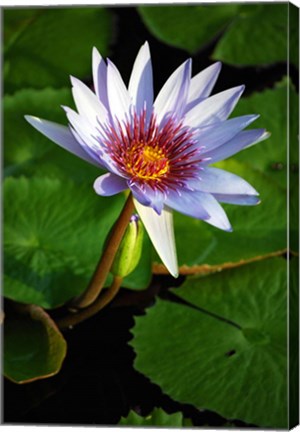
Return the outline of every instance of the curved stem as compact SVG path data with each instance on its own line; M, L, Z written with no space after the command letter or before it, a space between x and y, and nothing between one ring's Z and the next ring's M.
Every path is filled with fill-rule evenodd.
M122 211L112 230L111 235L108 240L107 244L89 284L85 292L73 300L70 307L80 308L84 308L92 304L100 294L120 244L133 212L134 206L131 193L127 199Z
M123 280L121 277L115 276L111 285L91 306L78 312L78 313L71 314L61 319L56 321L57 326L61 329L67 328L74 325L79 323L89 318L94 315L102 309L109 303L112 301L119 291Z

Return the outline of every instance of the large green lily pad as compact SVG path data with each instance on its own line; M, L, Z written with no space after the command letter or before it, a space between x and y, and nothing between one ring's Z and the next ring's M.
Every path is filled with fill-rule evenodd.
M53 376L59 371L66 354L66 342L53 321L46 312L39 307L31 305L26 310L26 314L16 314L10 315L5 319L4 332L4 375L11 380L17 383L21 384Z
M288 171L287 166L287 150L289 145L290 151L289 163L292 169L290 172L290 183L296 182L296 172L294 168L298 165L298 113L299 97L290 81L285 77L281 82L277 83L274 89L268 89L259 93L255 93L248 97L240 100L234 112L234 116L244 115L251 113L260 113L260 118L254 122L254 126L260 128L265 128L272 134L268 139L237 154L234 158L244 162L276 180L281 186L286 187ZM289 136L287 132L288 121L289 123ZM289 95L289 110L287 103Z
M4 10L4 92L11 92L24 87L42 88L46 86L61 87L68 85L69 81L69 74L83 78L91 75L91 58L92 48L96 45L103 55L107 55L112 31L111 12L106 8L101 7L95 8L31 8L30 13L13 8Z
M24 119L24 115L28 114L47 119L64 125L68 124L65 114L60 105L73 106L73 101L71 95L70 89L58 89L46 88L42 90L28 89L21 90L13 95L8 95L4 97L3 107L4 115L4 175L10 175L19 176L21 175L32 176L37 174L54 178L70 178L79 183L87 183L91 184L97 176L101 173L100 169L93 166L64 150L37 131Z
M59 306L72 297L83 291L93 273L100 256L103 245L110 228L120 213L123 201L122 196L111 198L98 197L90 186L79 186L70 182L46 178L33 178L29 179L21 178L6 178L4 185L4 222L5 280L4 295L14 300L27 303L32 303L48 308ZM124 279L124 286L141 289L146 287L149 281L150 267L150 256L146 254L135 271L136 279L131 274L131 281Z
M196 273L198 266L200 271L203 265L216 266L222 266L226 263L242 263L246 261L273 253L279 253L286 249L286 192L275 182L270 178L244 164L231 159L218 164L219 167L243 177L259 191L261 200L260 204L256 206L245 206L223 205L230 220L233 228L233 232L228 233L211 226L204 222L175 212L174 215L176 240L179 264L189 267L193 266Z
M233 21L217 45L213 55L214 58L234 65L265 65L281 61L286 63L287 59L288 40L289 36L293 40L297 37L297 14L295 9L288 23L289 7L293 6L286 3L274 3L266 4L250 4L242 6L239 11L239 15L237 19ZM297 67L297 49L292 41L291 45L292 49L290 53L291 57L290 59Z
M287 406L287 262L282 258L275 258L204 277L191 277L178 289L173 290L174 294L185 302L183 304L158 299L154 307L150 308L145 316L136 318L136 324L133 330L134 338L131 343L137 353L135 367L161 387L163 391L175 400L214 411L228 419L238 419L261 427L284 428L288 427Z
M224 29L236 15L240 7L238 4L228 4L226 5L188 5L140 6L138 10L144 22L151 33L159 39L168 44L188 51L191 53L197 52L202 46L210 41Z

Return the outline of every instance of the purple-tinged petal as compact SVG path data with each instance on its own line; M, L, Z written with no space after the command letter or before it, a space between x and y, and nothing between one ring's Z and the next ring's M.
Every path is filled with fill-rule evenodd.
M217 194L213 194L214 197L219 201L223 203L233 204L238 205L256 205L260 203L260 199L256 196L252 195L235 195Z
M184 191L180 191L180 194L172 191L168 195L166 200L166 204L171 208L181 213L194 217L198 219L207 219L210 217L209 213L205 210L201 204L201 202L197 193Z
M151 207L146 207L142 205L136 200L134 200L135 206L148 233L153 245L165 266L174 277L178 277L178 268L175 243L172 212L166 207L159 216Z
M175 205L179 212L183 213L196 218L201 219L210 224L216 227L226 231L232 231L232 228L225 212L213 195L200 191L194 191L192 192L186 192L182 194L182 201L180 201L180 198L171 202L167 201L167 205L172 206L175 210ZM185 196L190 194L190 197ZM187 205L190 208L186 208Z
M199 73L192 78L190 84L187 101L187 105L185 111L187 112L196 105L203 99L209 96L216 82L220 72L222 66L221 62L216 62Z
M220 93L214 95L204 100L197 105L186 113L184 120L184 124L190 127L198 128L207 125L215 123L226 120L233 110L237 103L240 97L244 90L245 86L244 85L229 89Z
M97 160L98 160L100 165L106 167L109 171L113 172L118 175L120 174L116 166L111 157L104 149L101 144L101 138L100 134L94 127L90 125L86 119L81 116L76 112L70 108L66 107L63 107L66 113L68 119L72 127L72 130L76 138L79 137L79 142L89 154Z
M122 125L122 122L129 118L131 100L128 91L118 70L114 64L108 59L107 72L107 88L110 111L112 119L117 126L119 121Z
M94 84L95 92L99 100L100 100L107 110L109 109L107 93L107 66L104 60L96 48L94 46L93 51L93 80Z
M136 109L137 114L140 114L146 105L147 112L150 117L153 103L153 84L152 67L149 46L147 41L141 48L136 58L130 78L128 90L130 95L132 99L132 102Z
M185 107L189 88L191 72L191 58L185 62L178 68L173 73L166 82L159 93L154 103L154 111L157 117L158 124L162 121L166 114L170 113L172 114L176 114L178 118L180 118Z
M97 163L96 159L91 156L86 152L75 138L71 132L68 127L63 126L56 123L45 120L35 117L26 115L25 118L33 127L43 134L48 138L66 150L74 154L84 160L94 165L99 166L101 163Z
M214 163L218 161L223 160L237 153L248 146L256 144L268 138L271 135L264 129L255 129L251 130L243 131L238 134L231 140L227 142L221 146L216 148L212 150L201 154L201 156L205 158L209 158L209 163Z
M149 206L151 203L151 201L149 197L148 197L143 189L143 186L139 186L138 184L132 182L128 182L128 185L133 194L136 200L144 206Z
M146 184L140 184L134 181L129 181L128 184L133 194L138 201L145 206L151 206L155 210L158 215L160 215L163 209L164 205L164 196L161 192L153 190L151 187Z
M218 228L228 232L232 231L232 227L224 210L218 202L214 197L214 196L208 193L198 191L196 192L192 192L198 195L199 201L205 210L209 213L210 217L204 221Z
M205 146L205 152L211 151L215 148L220 146L230 140L242 130L248 126L260 116L258 115L246 115L244 116L238 117L222 122L199 129L199 130L196 136L199 144L199 146Z
M111 173L107 173L97 178L94 183L94 188L95 192L99 195L106 196L111 196L116 194L129 188L126 180L123 178Z
M101 102L97 97L86 85L76 78L71 77L71 81L73 86L72 91L73 97L78 111L81 116L85 118L93 125L97 125L99 121L104 123L107 119L107 110Z
M222 194L245 195L258 195L258 192L246 181L242 178L230 172L218 168L211 167L203 169L200 174L201 179L196 182L195 180L192 186L196 189L205 192L215 194Z

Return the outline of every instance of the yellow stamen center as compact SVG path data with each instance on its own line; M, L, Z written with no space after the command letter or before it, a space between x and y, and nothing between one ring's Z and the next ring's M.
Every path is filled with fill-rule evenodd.
M143 143L135 143L127 154L127 161L126 165L128 173L139 178L146 180L158 180L162 177L168 172L169 168L169 163L168 159L161 148L157 145L153 147L148 145L144 146Z

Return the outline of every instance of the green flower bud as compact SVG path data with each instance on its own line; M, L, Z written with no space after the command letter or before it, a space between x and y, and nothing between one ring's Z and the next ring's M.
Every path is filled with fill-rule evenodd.
M144 229L142 224L139 219L138 215L133 215L129 223L122 240L119 248L116 255L110 271L114 276L118 276L123 278L130 274L136 267L140 259L142 250L143 239Z

